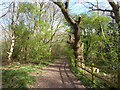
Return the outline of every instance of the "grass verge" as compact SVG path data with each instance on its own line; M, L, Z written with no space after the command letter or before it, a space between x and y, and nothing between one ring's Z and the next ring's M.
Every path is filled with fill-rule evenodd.
M32 64L25 64L13 63L10 65L4 66L2 69L2 88L32 88L35 82L35 79L39 76L45 71L41 70L41 68L46 66L54 62L47 61L45 62L44 62L40 64L36 65Z

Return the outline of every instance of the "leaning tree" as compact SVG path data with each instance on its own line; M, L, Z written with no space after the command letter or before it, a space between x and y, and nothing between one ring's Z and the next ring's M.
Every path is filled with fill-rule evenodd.
M68 45L69 43L70 45L74 51L75 61L75 67L79 66L77 65L80 64L79 61L82 62L84 61L83 54L83 43L81 41L80 35L81 31L80 28L81 16L78 17L78 20L74 20L71 16L68 11L69 5L70 0L66 0L65 3L62 3L60 0L59 2L57 1L51 0L52 2L58 6L61 10L61 11L63 14L66 20L70 25L73 30L73 33L74 39L72 39L72 35L69 35L69 40L67 41Z

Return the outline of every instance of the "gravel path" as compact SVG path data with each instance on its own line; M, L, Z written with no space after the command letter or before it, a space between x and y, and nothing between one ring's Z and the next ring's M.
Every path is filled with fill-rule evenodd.
M75 77L73 73L72 73L68 67L68 63L67 65L68 62L64 59L62 59L58 61L53 64L50 65L46 67L42 68L42 70L46 71L44 74L36 79L36 82L34 87L37 88L85 88L83 89L87 88L80 82L82 81L79 81L77 77Z

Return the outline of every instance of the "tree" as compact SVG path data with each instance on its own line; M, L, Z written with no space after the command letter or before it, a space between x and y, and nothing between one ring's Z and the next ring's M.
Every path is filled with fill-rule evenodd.
M84 55L85 61L89 62L90 63L92 62L96 64L97 65L102 65L100 64L111 67L117 65L114 63L117 63L117 55L116 57L117 53L114 51L116 51L116 47L114 46L115 44L115 40L114 42L115 38L114 35L111 35L114 33L112 29L110 28L110 24L112 21L113 20L109 17L105 15L97 15L97 13L92 13L89 15L85 14L81 14L81 15L83 18L83 22L81 23L81 27L82 35L81 33L82 42L84 42Z
M16 23L18 19L19 15L19 13L18 11L16 15L15 12L15 3L13 1L11 5L12 6L11 15L11 24L8 26L10 26L11 36L11 41L10 50L6 53L8 53L8 63L11 63L12 61L12 57L15 44L16 35L15 37L16 25L18 23ZM17 20L14 19L15 17L16 19Z
M118 50L117 49L118 57L118 61L120 61L120 50L119 52L120 48L120 43L119 45L120 40L119 42L120 39L119 34L120 36L120 10L119 12L120 6L120 1L116 1L116 2L113 0L107 0L109 4L112 8L112 10L108 9L103 9L98 7L98 4L96 8L96 5L95 5L91 3L89 3L93 6L92 9L94 11L100 11L105 12L109 12L112 19L115 20L116 24L117 24L117 28L119 29L115 30L118 32L117 37L117 42L115 42L119 44L117 44Z
M116 53L117 51L117 59L120 64L120 42L119 44L120 40L120 36L119 38L120 32L120 1L116 1L115 3L115 0L107 0L109 4L112 8L112 10L104 9L102 9L98 7L95 7L97 6L91 3L90 4L94 7L96 8L91 9L96 11L97 10L98 11L109 12L112 19L115 20L116 24L117 24L116 35L116 40L117 38L116 44L115 44L117 48ZM119 70L120 70L118 67L118 82L120 85L120 73Z
M62 17L62 15L53 3L49 3L47 4L43 2L41 3L35 3L21 2L19 3L15 3L16 5L14 6L16 6L14 10L14 20L16 24L15 23L14 32L15 39L14 45L14 49L12 53L12 61L27 62L39 63L45 60L51 59L52 53L53 55L52 51L56 52L58 53L54 46L58 46L58 42L56 41L61 41L61 39L59 39L57 35L62 33L58 31L60 30L64 31L65 29L61 19ZM10 22L8 22L3 28L8 28L8 26L12 27L11 26ZM8 40L11 38L7 37L6 43L8 44L8 49L10 45L7 41ZM10 21L11 21L11 17L8 16L9 21ZM5 18L5 23L7 22L6 18L7 16L3 18ZM62 37L62 35L59 35L59 37ZM19 15L18 18L15 16ZM11 12L12 13L7 13L9 14L13 13ZM6 31L5 29L4 33ZM50 50L51 49L53 50Z
M84 59L83 58L83 47L80 37L80 32L81 34L80 27L81 17L79 16L77 21L72 18L68 12L69 2L69 0L66 0L65 4L64 4L61 2L57 2L53 1L53 3L55 3L61 10L65 18L70 25L71 27L74 31L73 30L74 38L76 39L72 40L72 38L73 37L69 36L69 41L68 42L71 46L74 51L75 61L75 67L79 66L78 65L79 59L82 63Z

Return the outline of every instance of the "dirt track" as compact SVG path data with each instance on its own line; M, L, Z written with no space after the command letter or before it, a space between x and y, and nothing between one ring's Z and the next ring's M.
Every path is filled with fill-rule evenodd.
M79 81L77 77L75 77L73 73L72 73L68 67L68 63L67 65L68 62L64 59L62 59L58 61L53 64L50 65L44 68L41 69L47 71L41 76L36 79L36 82L34 87L37 88L79 88L83 89L81 88L87 88L80 82L82 81Z

